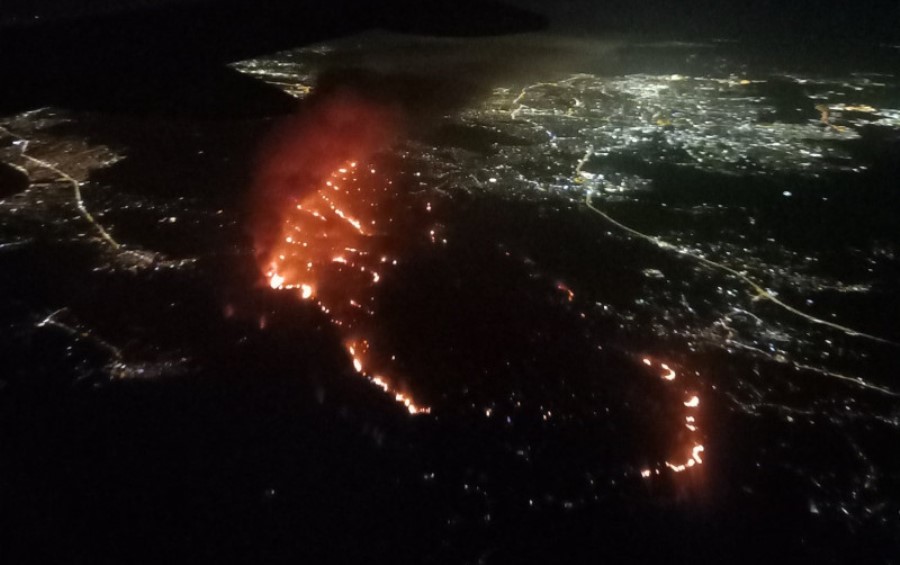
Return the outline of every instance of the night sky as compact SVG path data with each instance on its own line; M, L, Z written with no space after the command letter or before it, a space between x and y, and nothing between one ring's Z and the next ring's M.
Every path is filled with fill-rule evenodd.
M834 40L853 39L871 42L892 42L900 40L900 2L893 0L868 0L864 2L849 2L841 0L803 0L788 2L772 0L742 1L734 0L564 0L511 0L512 4L530 8L551 17L554 28L576 33L647 33L685 37L801 37L821 42ZM5 25L64 17L91 15L110 11L138 9L194 0L6 0L0 8L0 21ZM384 3L373 2L373 10ZM206 0L212 5L221 0Z

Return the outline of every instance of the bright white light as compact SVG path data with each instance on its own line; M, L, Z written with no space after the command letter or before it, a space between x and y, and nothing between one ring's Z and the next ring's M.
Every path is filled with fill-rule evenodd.
M703 445L698 445L693 448L692 453L692 458L698 463L702 463L703 461L700 455L705 450Z

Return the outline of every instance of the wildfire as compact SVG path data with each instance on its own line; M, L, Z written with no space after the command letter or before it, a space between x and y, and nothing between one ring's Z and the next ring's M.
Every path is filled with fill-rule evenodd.
M261 166L254 192L257 198L254 231L259 264L269 286L274 289L296 292L300 299L314 302L344 335L354 370L386 393L413 414L427 413L430 409L419 405L388 376L383 358L370 350L367 319L374 313L372 287L380 282L385 264L397 264L379 248L377 226L384 222L382 204L390 195L389 182L379 177L374 166L362 166L363 162L389 143L393 137L395 117L382 106L350 96L337 96L319 104L318 108L289 122L275 134ZM370 366L378 368L380 374L369 373Z
M258 262L266 283L273 289L295 293L298 298L316 305L341 334L354 371L412 414L430 413L430 407L419 404L396 375L392 354L377 349L375 289L390 272L402 250L383 230L394 221L391 210L392 182L370 162L377 151L388 146L394 134L392 113L379 105L348 96L337 96L320 103L317 109L288 123L274 135L256 178L253 226ZM678 473L703 463L697 416L701 398L685 390L683 403L685 412L684 424L688 439L685 454L639 471L644 479L668 469ZM659 378L677 387L678 372L667 364L647 357L640 360L651 370L658 370ZM561 281L554 284L570 304L576 301L575 291ZM426 233L433 243L446 243L437 227ZM484 414L490 419L492 412L489 407ZM428 202L425 212L432 212Z
M684 472L690 468L703 463L702 453L706 450L696 437L699 431L695 413L700 404L700 397L695 394L689 394L682 403L688 411L685 417L685 427L690 433L690 447L689 456L681 462L677 463L670 461L665 461L665 467L676 473ZM641 361L646 366L652 368L656 366L661 370L660 378L670 382L675 381L677 377L676 371L666 363L657 363L649 357L644 357ZM648 479L653 474L659 474L659 469L653 470L645 468L641 470L641 476Z

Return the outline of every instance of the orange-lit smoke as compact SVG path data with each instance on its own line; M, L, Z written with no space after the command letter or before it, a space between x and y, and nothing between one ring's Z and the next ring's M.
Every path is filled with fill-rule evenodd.
M368 100L353 92L346 91L311 100L301 113L283 120L271 134L265 144L253 183L253 214L251 221L256 253L259 258L271 257L275 251L284 221L292 212L291 204L300 203L321 189L323 184L332 173L351 161L363 162L380 150L387 148L399 133L402 117L396 109Z

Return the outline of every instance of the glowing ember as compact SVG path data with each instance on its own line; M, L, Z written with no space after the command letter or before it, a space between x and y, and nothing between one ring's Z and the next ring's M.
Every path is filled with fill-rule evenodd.
M566 285L561 282L557 284L557 289L565 293L569 302L574 301L575 295L573 291Z

